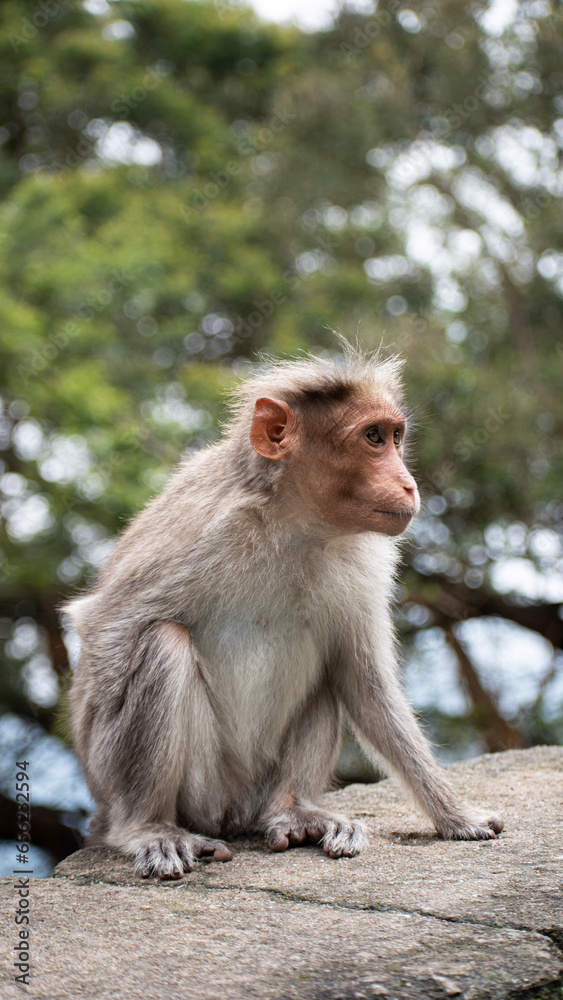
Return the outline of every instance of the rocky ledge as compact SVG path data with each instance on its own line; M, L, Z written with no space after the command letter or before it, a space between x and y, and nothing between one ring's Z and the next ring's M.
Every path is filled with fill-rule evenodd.
M7 1000L27 994L39 998L143 998L147 1000L228 1000L245 997L307 1000L384 997L392 999L456 997L467 1000L562 999L563 978L563 747L539 747L476 758L450 767L452 783L466 801L504 817L505 830L497 840L482 842L446 842L437 838L392 779L375 785L354 785L325 796L325 804L366 821L371 833L369 848L358 858L333 860L312 846L272 855L260 842L235 841L232 863L201 862L195 871L180 882L138 881L128 861L103 849L82 849L59 865L52 878L30 880L30 986L15 984L12 964L18 928L9 933L16 878L0 880L8 933L0 995Z

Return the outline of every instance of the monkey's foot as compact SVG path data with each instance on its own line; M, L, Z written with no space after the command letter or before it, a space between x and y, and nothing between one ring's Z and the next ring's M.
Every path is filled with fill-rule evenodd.
M326 812L320 808L295 806L270 819L267 825L268 846L273 851L278 852L286 850L289 846L299 846L307 843L322 844L324 851L332 857L352 857L360 852L367 840L364 824L358 821L351 821L343 816Z
M472 840L477 840L496 839L497 835L503 830L504 824L502 820L494 816L486 819L482 818L467 817L455 822L445 822L437 826L437 830L440 835L447 839Z
M184 829L167 824L151 824L149 828L142 830L125 845L128 852L135 853L135 870L143 879L156 874L162 879L181 879L184 873L192 871L197 863L197 859L206 856L213 856L214 860L223 862L232 860L232 855L225 844L221 841L190 833Z

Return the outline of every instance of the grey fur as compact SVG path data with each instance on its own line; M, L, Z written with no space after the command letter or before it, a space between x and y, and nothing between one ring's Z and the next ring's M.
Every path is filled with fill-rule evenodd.
M82 653L71 693L72 725L75 745L97 805L91 838L134 856L139 873L178 878L201 855L222 847L214 838L248 832L264 833L274 841L288 832L299 840L309 828L332 856L357 854L365 839L364 825L319 810L314 801L328 786L338 752L343 711L349 716L369 754L384 757L443 836L476 839L493 837L501 822L473 818L456 802L403 695L397 679L389 599L399 554L396 539L371 532L344 535L301 506L284 479L284 463L263 458L250 447L248 435L254 400L263 395L284 400L300 413L342 393L359 392L400 404L399 362L369 359L349 348L338 363L313 358L271 365L241 385L223 440L185 460L164 490L127 527L92 592L66 607L81 636Z

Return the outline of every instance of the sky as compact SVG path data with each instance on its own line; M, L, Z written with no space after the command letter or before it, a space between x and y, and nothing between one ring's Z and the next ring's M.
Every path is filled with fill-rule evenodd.
M239 0L207 0L221 9L249 5L255 9L261 19L278 23L292 23L304 30L311 31L330 29L339 7L346 2L347 6L365 14L374 13L377 7L377 0L305 0ZM514 18L518 5L517 0L489 0L486 14L480 19L483 27L491 36L498 36ZM94 14L103 15L109 11L108 3L104 0L83 0L85 8ZM119 20L118 25L126 29L127 22ZM110 37L119 37L119 34L112 33L110 28ZM413 14L416 10L416 5L413 1ZM408 9L403 9L402 14L408 13Z
M262 19L280 23L287 21L295 23L302 29L311 31L331 28L332 18L338 8L338 0L308 0L304 4L303 0L249 0L251 4ZM513 18L517 8L517 0L491 0L485 19L484 28L492 35L498 35ZM365 13L375 11L377 4L366 0L357 0L357 2L348 4ZM416 9L414 2L412 7Z
M305 3L301 0L250 0L251 4L263 20L281 22L288 21L293 22L303 29L312 31L330 27L332 23L332 14L335 14L338 6L336 0L309 0ZM369 10L373 9L374 4L366 4L365 7Z

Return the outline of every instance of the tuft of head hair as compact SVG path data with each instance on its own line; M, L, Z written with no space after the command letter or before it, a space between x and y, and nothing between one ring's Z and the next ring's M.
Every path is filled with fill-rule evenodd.
M350 344L341 334L337 335L343 353L323 358L311 353L289 360L278 360L262 356L261 364L236 388L230 405L231 417L229 424L231 431L250 422L256 399L267 397L284 401L297 411L315 403L343 402L357 398L382 398L401 406L403 398L401 372L405 361L397 356L383 358L380 350L368 354Z

